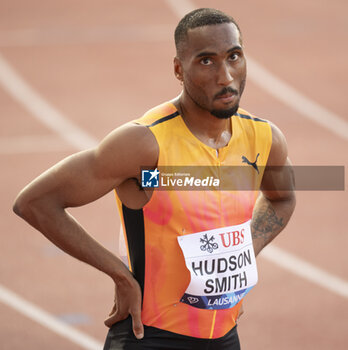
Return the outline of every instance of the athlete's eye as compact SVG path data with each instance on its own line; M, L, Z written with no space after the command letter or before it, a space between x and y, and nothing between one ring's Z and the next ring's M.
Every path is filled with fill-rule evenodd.
M240 54L236 53L234 53L228 58L232 61L234 61L238 60L238 59L240 56Z
M212 64L212 60L209 58L202 58L200 62L202 65L208 65Z

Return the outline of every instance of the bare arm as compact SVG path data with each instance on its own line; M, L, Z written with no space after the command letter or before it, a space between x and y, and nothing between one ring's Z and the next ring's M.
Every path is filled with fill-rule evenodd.
M268 161L265 170L261 186L261 192L254 209L251 225L251 229L255 254L256 255L280 233L284 229L290 218L295 208L294 178L290 160L288 158L287 145L284 137L278 128L272 125L272 137L273 135L272 145Z
M111 252L106 249L90 236L80 224L67 212L65 208L80 206L96 200L116 187L129 178L139 176L140 166L144 164L156 164L158 153L157 145L152 135L143 126L127 125L116 130L104 139L97 148L78 153L67 158L45 172L22 190L15 201L14 211L31 225L40 231L53 243L72 256L102 271L108 275L115 281L118 291L123 299L119 306L119 318L124 318L131 314L133 318L133 327L136 335L140 337L143 332L140 315L141 307L141 294L140 287L124 264Z

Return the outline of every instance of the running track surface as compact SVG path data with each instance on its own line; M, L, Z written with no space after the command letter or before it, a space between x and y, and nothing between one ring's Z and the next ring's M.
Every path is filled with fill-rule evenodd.
M172 35L180 14L187 8L212 6L208 0L176 1L175 10L169 1L86 1L0 0L0 52L1 56L0 119L1 198L0 207L1 246L0 262L0 349L97 349L107 333L102 321L113 304L113 284L109 278L65 255L12 213L11 206L18 191L33 178L61 159L96 142L117 126L139 116L149 108L178 94L181 89L173 74L172 61L174 50ZM294 257L285 268L271 261L266 253L259 258L259 284L247 298L239 329L243 349L299 349L346 349L348 345L347 320L348 315L347 294L347 192L308 192L298 192L298 205L292 221L272 246ZM216 0L214 6L230 13L237 19L243 31L246 53L279 79L284 82L346 123L347 100L346 96L348 51L345 46L348 32L347 12L348 3L340 0L234 1ZM286 135L292 162L297 165L347 165L347 136L345 124L330 129L315 122L299 111L300 100L294 98L282 100L267 92L268 80L256 83L257 74L250 65L250 78L241 105L249 111L276 123ZM71 211L95 237L108 248L116 252L119 223L112 194L96 202ZM27 304L19 304L22 299L47 312L49 317L40 324L22 313L32 314ZM74 136L58 128L57 115L77 127ZM21 297L12 307L3 287ZM60 335L54 332L51 325L56 322L68 326ZM80 345L85 334L91 337L90 344ZM73 339L67 333L75 329L81 332ZM309 263L312 270L306 270L299 262ZM18 84L23 81L30 87L28 91ZM10 69L10 65L18 77L9 76ZM320 272L313 282L314 271ZM14 92L7 90L14 83ZM32 91L43 99L38 101Z

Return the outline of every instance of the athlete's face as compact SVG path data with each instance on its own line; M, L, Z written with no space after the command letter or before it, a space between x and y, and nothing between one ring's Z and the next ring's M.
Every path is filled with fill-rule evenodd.
M187 39L183 44L179 57L175 57L175 72L178 79L183 81L184 93L200 108L209 112L219 118L229 118L237 111L242 93L244 89L246 77L246 63L241 42L240 34L236 26L232 23L225 23L223 24L206 26L193 29L188 31L187 35Z

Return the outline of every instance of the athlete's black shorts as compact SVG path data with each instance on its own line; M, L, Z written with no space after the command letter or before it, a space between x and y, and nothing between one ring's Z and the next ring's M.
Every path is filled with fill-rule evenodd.
M134 335L132 329L132 321L129 316L127 319L117 323L111 327L108 333L104 347L104 350L209 350L240 350L240 345L237 331L237 327L235 327L224 336L216 339L200 339L182 335L166 331L153 327L144 326L144 339L138 340Z

